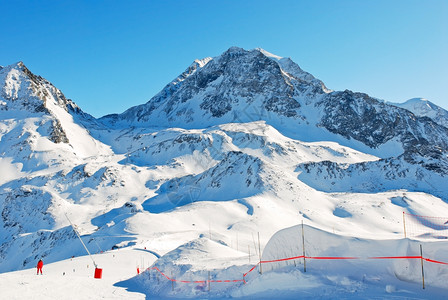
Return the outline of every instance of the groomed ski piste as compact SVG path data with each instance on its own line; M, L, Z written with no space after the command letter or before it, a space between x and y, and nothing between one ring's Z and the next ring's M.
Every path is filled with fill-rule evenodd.
M158 254L142 245L106 251L92 256L98 267L102 269L102 278L94 279L95 267L90 256L82 256L44 265L44 275L36 275L36 268L0 274L0 288L3 299L92 299L163 299L178 298L297 299L336 299L446 299L448 275L448 241L422 241L405 238L377 240L349 237L327 232L307 225L298 225L278 231L263 248L261 261L257 253L248 253L247 249L235 250L211 236L202 236L179 247L158 258ZM254 236L254 247L258 248L258 237Z

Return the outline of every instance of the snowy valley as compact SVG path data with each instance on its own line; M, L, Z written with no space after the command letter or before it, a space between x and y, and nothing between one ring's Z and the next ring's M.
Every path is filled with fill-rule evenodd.
M448 217L448 112L428 102L426 106L390 104L358 92L331 90L288 58L281 58L262 49L247 50L233 47L217 57L197 60L148 102L117 114L97 119L85 112L47 80L34 74L21 62L0 68L0 289L8 299L27 299L37 291L47 299L148 298L273 298L365 298L442 299L447 292L448 268L448 224L424 223L418 216ZM94 266L68 221L74 222L84 242L103 272L103 279L93 279ZM308 270L304 271L305 257L356 257L360 260L307 260ZM425 261L426 288L422 290L420 262L424 257L441 263ZM40 257L45 261L44 276L36 277L34 268ZM266 262L290 257L299 257L285 262ZM373 261L371 257L404 257ZM406 212L409 232L403 232ZM65 287L50 290L50 282Z

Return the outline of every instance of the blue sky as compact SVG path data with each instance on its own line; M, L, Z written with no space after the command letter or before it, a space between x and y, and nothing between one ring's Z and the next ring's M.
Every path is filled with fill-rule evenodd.
M45 77L59 88L85 111L97 117L107 114L121 112L132 106L144 103L189 66L194 59L219 55L233 45L248 49L259 47L281 56L290 57L304 69L323 81L331 89L360 91L388 101L401 102L414 97L424 97L448 110L448 0L388 0L314 1L286 0L266 1L262 0L192 1L112 1L62 1L0 0L0 66L22 61L35 73Z

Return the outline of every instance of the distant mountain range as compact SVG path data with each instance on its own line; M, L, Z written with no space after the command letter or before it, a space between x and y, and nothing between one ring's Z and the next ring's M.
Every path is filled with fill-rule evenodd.
M213 230L213 237L223 245L231 246L230 239L238 234L244 247L252 245L252 233L263 227L267 238L277 230L297 223L298 217L307 218L312 225L325 230L332 228L350 236L354 224L368 233L395 236L401 232L400 216L401 210L429 214L448 214L448 186L448 112L426 100L413 99L403 104L389 104L358 92L329 90L324 83L302 69L289 58L281 58L262 49L246 50L234 46L218 57L195 60L191 66L146 103L129 109L122 113L96 119L84 111L47 80L34 74L21 62L0 68L0 203L0 272L32 267L37 256L52 261L83 254L83 249L68 225L66 214L78 227L90 248L99 250L136 245L144 245L161 254ZM382 228L371 229L374 224L364 214L388 216ZM409 207L396 206L395 197L408 197ZM340 210L350 212L341 217Z

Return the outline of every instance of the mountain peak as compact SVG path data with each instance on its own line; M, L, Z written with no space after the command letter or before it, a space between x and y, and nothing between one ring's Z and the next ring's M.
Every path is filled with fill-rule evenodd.
M266 56L267 57L274 59L279 61L280 60L284 58L277 55L271 53L261 48L255 48L254 50L259 52Z
M83 112L71 99L67 99L61 91L50 82L44 78L31 72L21 60L13 64L0 68L0 100L4 100L0 106L0 110L17 110L49 114L57 115L54 109L58 107L71 114L81 115L86 119L92 120L93 117Z
M448 128L448 111L437 105L427 99L423 98L413 98L408 100L403 103L390 103L392 105L406 109L410 111L417 116L422 117L427 117L432 119L438 124Z
M0 70L4 75L6 79L17 81L22 81L28 79L32 81L37 84L39 82L43 82L48 83L48 81L47 81L40 76L33 74L26 66L23 62L24 61L19 61L17 62L9 65L2 68L0 68Z
M0 67L0 71L1 70L8 72L12 70L15 70L25 72L23 71L28 70L23 61L18 61L18 62L2 67Z
M223 53L242 53L247 52L246 50L240 47L234 46L231 47L226 51Z
M15 65L20 68L24 68L25 67L25 63L24 65L23 61L20 61L14 64Z
M196 60L180 75L170 83L158 94L151 99L145 104L130 108L120 115L106 116L101 119L107 123L129 122L137 126L160 125L188 127L205 126L211 126L225 122L246 122L261 120L260 113L255 113L255 117L243 111L245 107L259 111L274 113L284 117L299 118L300 98L315 99L329 92L321 81L303 70L289 58L283 58L260 48L249 50L237 47L231 47L222 54L213 58L209 57L201 60Z
M210 57L205 57L207 58L199 59L195 59L194 62L196 64L201 68L203 67L214 58Z
M408 100L401 104L409 104L407 105L412 104L432 104L432 102L428 101L430 100L424 98L416 97L417 98L412 98Z

